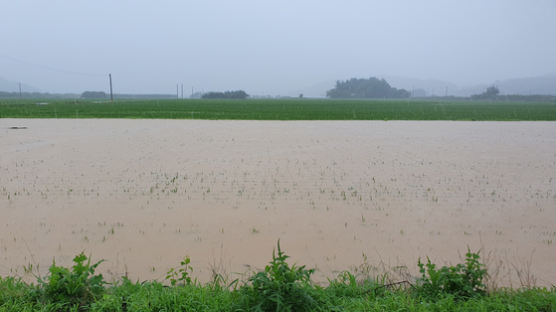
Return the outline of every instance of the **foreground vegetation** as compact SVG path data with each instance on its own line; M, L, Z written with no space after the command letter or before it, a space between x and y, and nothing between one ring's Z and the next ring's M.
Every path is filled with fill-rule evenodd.
M179 268L171 269L167 275L165 284L156 281L144 282L133 282L126 278L113 284L106 283L101 274L95 274L95 270L103 261L92 264L83 253L75 257L73 268L51 265L48 277L37 279L37 284L28 284L14 278L0 278L0 311L552 311L556 310L556 289L536 288L514 290L504 289L487 291L484 283L487 273L477 253L467 252L465 263L454 266L438 268L430 261L418 263L422 275L412 281L391 282L386 275L357 279L355 275L347 271L340 274L336 279L330 280L328 286L319 286L312 283L311 276L315 270L301 266L291 265L287 262L288 256L281 250L278 242L277 249L264 271L254 273L245 281L226 281L220 274L215 274L212 283L199 284L191 275L193 271L188 257L182 261Z
M117 101L113 103L77 100L0 100L0 118L146 118L169 119L219 119L252 120L473 120L482 121L489 120L510 121L514 120L533 121L556 121L556 102L536 102L532 103L512 102L440 101L394 100L333 100L329 99L315 100L304 99L262 100L252 99L250 100L139 100Z

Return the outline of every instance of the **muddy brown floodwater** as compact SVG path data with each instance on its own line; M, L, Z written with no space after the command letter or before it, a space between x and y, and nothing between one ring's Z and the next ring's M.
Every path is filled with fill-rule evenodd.
M364 265L393 268L406 265L410 273L417 274L417 258L428 256L438 264L453 264L460 261L467 248L481 249L500 285L520 286L518 270L542 285L556 284L556 122L294 121L100 120L0 119L0 275L25 276L24 266L44 275L54 258L57 264L70 265L72 257L82 251L96 259L106 259L99 269L111 279L127 274L133 279L163 279L168 268L177 266L184 256L191 256L194 275L203 281L210 279L212 268L235 279L237 274L261 268L269 261L278 238L291 261L317 269L316 280Z

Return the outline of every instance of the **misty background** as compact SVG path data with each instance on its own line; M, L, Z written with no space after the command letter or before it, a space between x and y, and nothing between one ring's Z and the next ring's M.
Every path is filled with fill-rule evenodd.
M336 81L356 77L367 78L373 76L384 78L393 86L410 90L422 89L430 95L468 95L481 92L487 86L496 84L502 93L541 94L556 94L556 0L516 1L509 0L429 1L310 0L302 1L212 0L184 1L172 0L150 1L137 0L117 1L106 0L84 1L59 0L45 1L2 1L2 17L0 21L0 91L17 91L20 83L26 92L80 93L86 90L108 91L108 73L112 73L115 93L175 93L177 84L183 84L187 94L196 91L218 91L242 89L253 95L289 95L324 96Z

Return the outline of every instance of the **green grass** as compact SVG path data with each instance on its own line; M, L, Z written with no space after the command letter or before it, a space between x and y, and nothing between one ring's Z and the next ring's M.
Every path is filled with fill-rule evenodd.
M514 102L485 102L461 101L373 100L289 99L283 100L125 100L112 103L77 100L58 100L54 101L28 100L0 100L0 118L136 118L177 119L220 119L243 120L471 120L484 121L488 120L507 121L556 121L556 102L534 102L530 103ZM48 102L48 105L37 105L38 102Z
M277 252L264 270L253 274L247 281L226 283L223 279L215 278L211 283L201 284L188 278L192 270L188 261L181 262L183 279L169 287L157 281L133 282L126 278L112 284L105 283L101 274L95 274L95 269L101 262L93 264L82 253L74 258L75 265L71 268L60 267L53 264L47 277L38 279L38 285L25 283L13 277L0 278L0 311L237 311L459 311L556 311L556 288L500 289L488 292L484 291L482 281L485 276L477 253L468 252L466 263L437 270L428 261L429 271L408 287L401 284L388 284L381 278L358 279L348 271L344 272L324 286L312 284L310 277L315 270L287 263L288 256L281 250L278 242ZM462 293L461 289L467 289L468 293ZM466 284L475 288L466 288Z
M0 279L0 311L188 311L257 311L255 307L241 304L242 300L240 292L208 286L189 286L167 287L157 282L135 283L125 280L116 285L109 287L103 296L88 307L77 309L60 302L42 302L33 299L35 288L12 279ZM483 297L462 301L450 296L446 296L434 301L424 301L406 291L398 290L388 291L378 296L370 294L348 295L337 295L325 288L313 290L319 302L312 310L317 311L469 311L556 311L556 291L544 289L510 290L501 290Z

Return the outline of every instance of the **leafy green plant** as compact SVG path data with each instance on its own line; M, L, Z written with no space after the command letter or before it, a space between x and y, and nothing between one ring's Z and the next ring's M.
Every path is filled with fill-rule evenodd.
M190 264L191 260L187 255L180 263L181 267L176 269L177 268L172 268L168 271L166 276L166 280L169 280L172 286L181 285L191 285L193 282L190 275L194 270Z
M50 275L44 280L38 277L38 282L41 287L43 297L47 302L60 303L70 309L80 308L85 307L102 296L104 289L105 282L101 274L95 275L95 270L104 260L91 264L90 260L82 252L73 259L74 264L71 271L67 268L59 266L54 262L49 269Z
M486 294L486 287L483 281L487 273L484 265L479 261L480 257L478 252L473 254L469 249L466 255L465 264L458 264L454 266L444 266L439 269L427 258L427 263L422 263L419 258L418 264L421 275L417 282L417 292L424 297L433 299L441 297L442 295L449 294L461 299L466 299Z
M241 291L247 301L247 306L254 311L313 311L316 307L316 303L311 293L314 289L311 285L311 276L314 272L314 269L307 269L303 266L289 265L286 260L289 258L280 248L280 243L278 240L277 247L277 254L274 250L272 260L266 267L264 271L259 272L250 277L247 283L241 287Z

